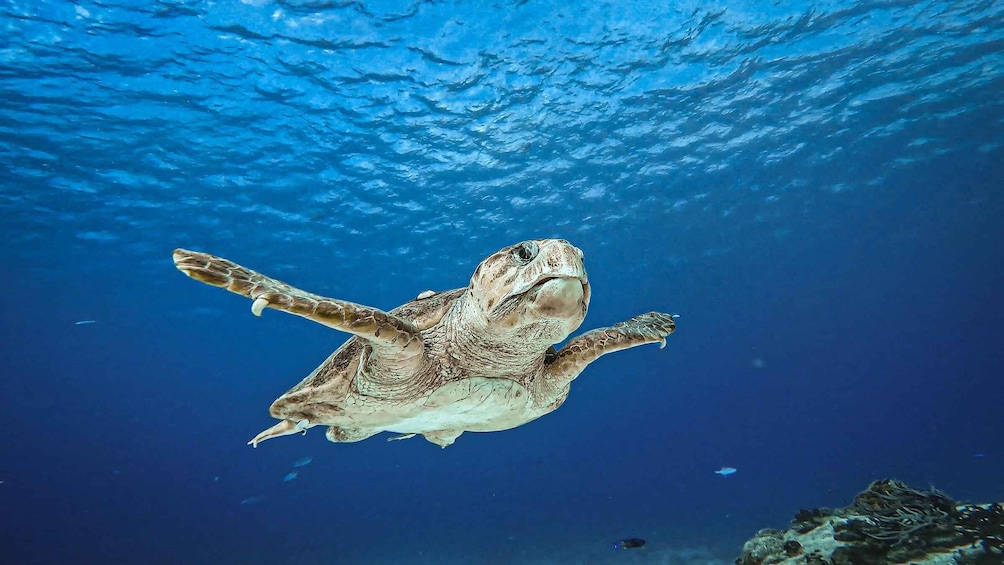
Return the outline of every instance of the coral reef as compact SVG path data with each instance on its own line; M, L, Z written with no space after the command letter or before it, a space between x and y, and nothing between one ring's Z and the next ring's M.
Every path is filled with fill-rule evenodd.
M1004 557L1004 508L1001 504L979 505L961 505L937 490L924 491L912 488L901 482L887 479L874 482L847 507L835 510L824 508L798 511L788 531L762 530L744 545L742 556L736 560L736 565L881 565L899 563L922 565L1002 565Z

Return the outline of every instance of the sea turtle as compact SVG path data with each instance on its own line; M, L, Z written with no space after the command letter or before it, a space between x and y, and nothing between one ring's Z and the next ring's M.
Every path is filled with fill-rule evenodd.
M592 294L580 250L563 239L528 240L493 253L478 265L467 287L443 292L424 291L414 300L388 311L309 293L216 256L180 249L173 252L175 266L191 278L253 299L251 310L257 317L267 307L295 314L353 335L306 378L272 403L269 414L282 421L247 442L254 446L267 439L297 433L319 425L327 426L326 437L333 442L356 442L385 431L402 434L389 439L402 439L420 434L431 442L445 448L465 431L480 432L506 430L525 424L558 408L568 396L570 384L590 362L607 353L657 341L661 348L676 326L672 315L652 311L606 328L595 329L572 339L559 350L554 348L582 323Z

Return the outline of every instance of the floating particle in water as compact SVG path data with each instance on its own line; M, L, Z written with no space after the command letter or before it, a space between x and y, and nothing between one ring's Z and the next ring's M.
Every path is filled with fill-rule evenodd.
M984 458L986 454L982 453L976 453L972 455L975 458Z
M88 325L97 323L97 320L82 320L75 322L75 325Z
M262 496L252 496L241 500L240 504L245 505L256 504L262 501L265 498Z
M284 476L283 481L284 482L288 482L293 480L297 478L298 474L296 471L293 471Z
M759 357L755 357L757 358L752 359L751 364L754 368L761 369L765 367L766 363L764 359Z
M298 468L303 467L310 464L313 460L313 458L308 456L309 457L304 457L300 459L293 463L293 466Z
M713 473L723 476L728 476L736 473L738 469L731 467L723 467Z

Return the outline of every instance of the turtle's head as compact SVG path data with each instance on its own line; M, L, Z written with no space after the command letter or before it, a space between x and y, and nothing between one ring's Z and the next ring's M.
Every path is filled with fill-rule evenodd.
M528 240L503 249L483 260L473 274L468 292L490 327L502 333L518 332L534 342L558 343L564 339L581 324L587 311L591 292L583 262L583 252L566 241L558 239Z

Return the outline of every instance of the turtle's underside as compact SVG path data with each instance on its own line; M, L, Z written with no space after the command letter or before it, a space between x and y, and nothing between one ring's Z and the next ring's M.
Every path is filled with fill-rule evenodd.
M335 442L358 441L384 431L398 432L397 440L420 434L444 448L465 431L499 431L522 425L556 409L566 399L570 384L590 362L607 353L647 343L661 343L676 329L672 315L652 311L607 328L595 329L570 340L558 351L553 347L583 323L591 293L580 250L562 239L531 240L500 250L480 263L467 287L444 292L423 291L418 298L388 312L357 304L309 293L215 256L179 249L173 252L176 267L190 277L253 299L252 312L258 316L266 307L282 310L353 335L306 378L272 403L270 414L281 421L249 441L253 446L266 439L301 432L318 425L327 426L326 437Z

